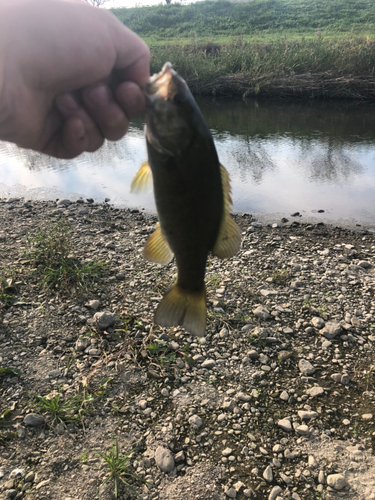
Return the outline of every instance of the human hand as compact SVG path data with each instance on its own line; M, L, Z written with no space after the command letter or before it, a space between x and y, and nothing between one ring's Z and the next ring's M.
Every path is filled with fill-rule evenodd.
M129 120L141 113L145 105L144 97L140 87L149 79L149 51L145 43L108 11L95 8L80 0L0 0L0 139L14 142L22 147L36 150L60 158L72 158L86 151L96 151L102 144L104 139L117 140L127 132Z

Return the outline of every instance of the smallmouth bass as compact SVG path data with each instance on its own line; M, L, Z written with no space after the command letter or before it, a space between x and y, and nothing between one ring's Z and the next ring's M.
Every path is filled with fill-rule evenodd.
M172 68L171 63L166 63L160 72L152 77L144 90L146 98L146 126L145 130L148 158L137 173L132 184L132 192L138 192L153 183L155 201L160 225L147 241L144 250L144 257L151 262L166 264L175 256L178 270L177 280L159 304L155 313L155 322L161 326L182 326L191 333L200 337L204 335L206 324L206 294L204 281L207 258L210 251L220 258L229 258L239 250L241 236L239 228L230 216L231 194L228 172L220 164L211 134L199 109L186 83Z

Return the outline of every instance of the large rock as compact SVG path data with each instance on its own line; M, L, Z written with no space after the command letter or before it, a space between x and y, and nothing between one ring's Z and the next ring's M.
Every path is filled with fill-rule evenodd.
M174 469L175 465L175 463L174 458L172 453L169 449L159 446L156 451L155 454L155 460L156 464L159 468L161 471L166 473L170 472Z

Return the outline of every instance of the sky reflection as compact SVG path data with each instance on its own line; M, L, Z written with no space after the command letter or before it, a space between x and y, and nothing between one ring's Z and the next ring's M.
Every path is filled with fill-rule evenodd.
M265 135L215 129L215 119L209 120L221 162L231 174L234 205L234 210L256 214L269 213L287 217L297 210L305 216L315 216L328 220L354 219L365 224L375 226L375 138L361 141L338 140L330 134L318 131L308 136L292 134L287 130ZM58 160L33 152L22 150L11 144L0 143L0 197L23 196L28 199L45 199L89 197L102 202L107 196L115 206L137 207L154 210L153 193L134 195L130 193L130 184L137 170L146 157L145 139L140 122L137 126L131 127L127 136L116 143L107 143L97 152L84 154L73 160ZM323 215L315 213L320 209L326 210Z

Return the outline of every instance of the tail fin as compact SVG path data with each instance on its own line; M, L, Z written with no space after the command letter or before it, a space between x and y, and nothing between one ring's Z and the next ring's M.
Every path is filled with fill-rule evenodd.
M165 327L174 326L183 326L189 332L199 337L204 336L206 323L206 295L205 286L200 292L189 292L174 284L165 295L158 307L155 314L155 323Z

